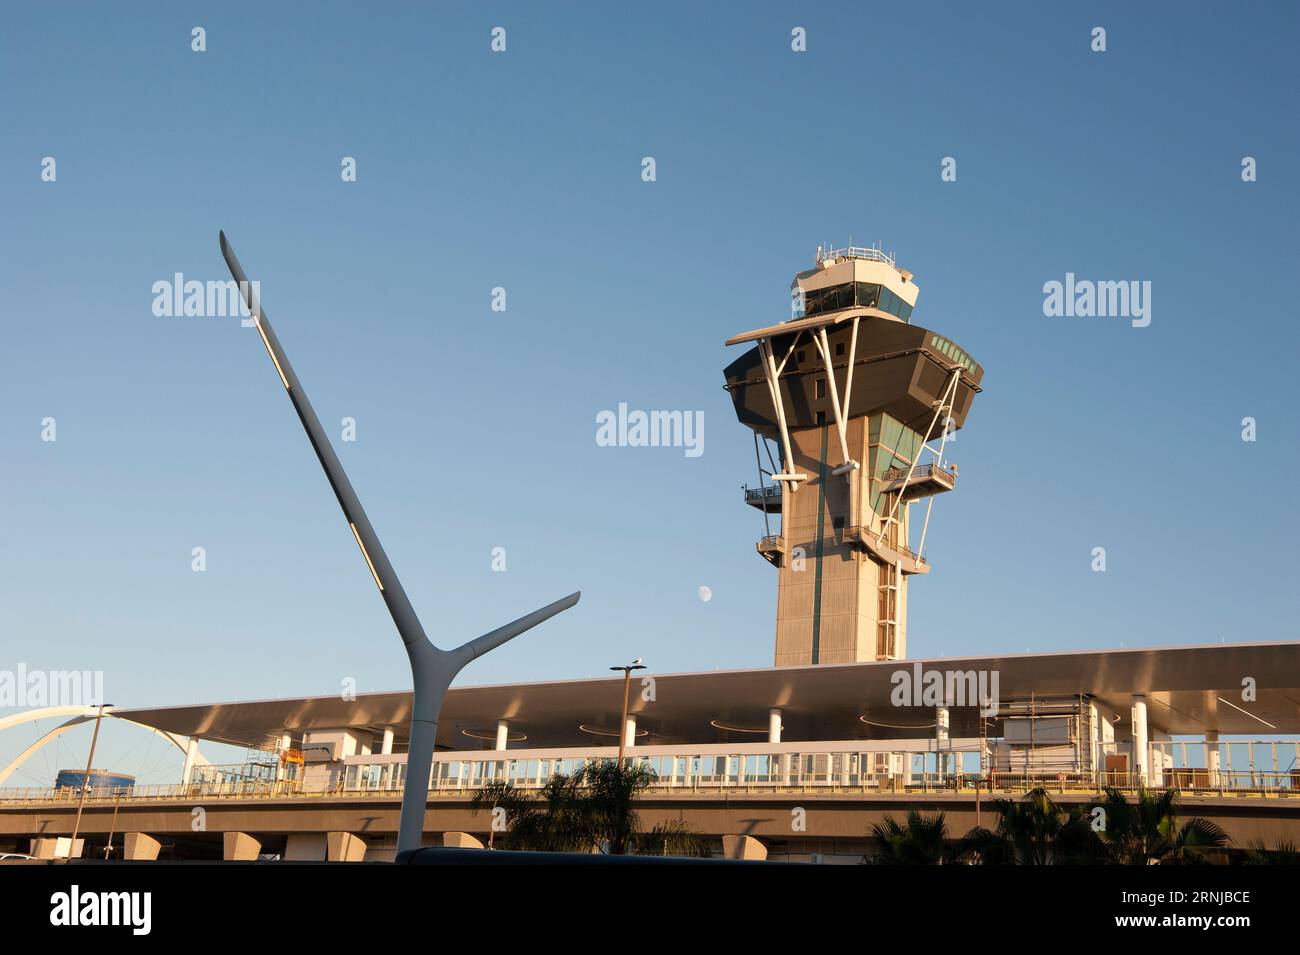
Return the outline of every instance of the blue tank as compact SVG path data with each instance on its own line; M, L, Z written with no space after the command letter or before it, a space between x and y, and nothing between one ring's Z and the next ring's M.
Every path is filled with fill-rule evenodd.
M132 788L135 782L135 776L105 770L93 769L88 772L84 770L65 770L58 771L55 782L55 789L71 789L78 790L87 784L92 792L109 792L113 790Z

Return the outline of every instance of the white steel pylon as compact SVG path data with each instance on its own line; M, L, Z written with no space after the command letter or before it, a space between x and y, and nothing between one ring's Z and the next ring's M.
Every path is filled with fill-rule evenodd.
M449 651L431 644L319 421L223 231L219 235L222 254L236 282L256 328L306 432L407 651L413 678L413 702L407 765L399 827L398 852L420 849L438 718L445 693L460 670L472 660L578 603L580 592L576 592Z

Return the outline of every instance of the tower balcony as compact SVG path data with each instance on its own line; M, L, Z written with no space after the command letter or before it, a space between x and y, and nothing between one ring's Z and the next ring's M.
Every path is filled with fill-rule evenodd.
M779 567L783 566L787 550L785 540L782 535L769 535L760 539L755 546L758 553L775 566Z
M897 565L903 574L909 575L929 573L930 566L922 557L903 544L893 544L885 540L877 541L878 533L867 526L849 526L845 532L845 538L865 548L872 557L886 564Z
M949 469L933 464L917 465L908 481L908 469L890 469L884 472L879 479L878 490L887 493L895 493L901 491L903 500L908 501L931 496L954 489L957 478L957 469L955 465Z
M747 486L743 487L745 503L766 513L781 513L781 484L773 484L755 488Z

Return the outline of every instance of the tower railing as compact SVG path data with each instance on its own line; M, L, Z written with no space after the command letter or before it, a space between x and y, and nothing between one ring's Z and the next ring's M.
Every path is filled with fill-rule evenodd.
M895 257L877 248L870 248L849 246L841 249L827 251L822 253L822 260L832 260L836 258L849 258L880 262L896 267Z
M914 480L926 478L936 475L946 478L951 481L956 481L956 471L931 463L923 465L919 465L911 472ZM908 474L908 469L890 468L883 473L880 479L886 482L904 479Z
M926 564L927 562L922 555L914 551L906 543L898 543L887 540L882 541L880 545L875 544L877 531L868 525L852 525L845 528L845 533L848 537L870 542L869 546L882 546L913 561L917 564Z

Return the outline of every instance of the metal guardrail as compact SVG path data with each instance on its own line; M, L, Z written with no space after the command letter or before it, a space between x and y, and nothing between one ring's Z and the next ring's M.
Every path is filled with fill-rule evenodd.
M896 267L895 257L877 248L869 248L849 246L848 247L836 250L822 251L821 256L822 260L833 260L837 258L849 258L880 262Z
M867 544L871 548L887 547L896 554L900 554L919 564L926 564L926 559L918 554L905 544L892 543L886 539L877 543L880 536L880 531L865 527L860 524L851 524L843 531L848 537Z
M917 465L912 472L912 480L930 477L936 474L953 482L956 481L957 473L955 469L947 469L933 464ZM882 473L881 480L886 482L905 479L908 474L907 469L891 468Z
M177 784L135 785L118 788L93 790L86 793L86 804L110 804L121 801L276 798L323 795L327 793L307 790L299 781L285 782L248 781L241 783ZM76 787L45 788L32 787L28 788L0 789L0 805L19 804L70 804L74 806L81 800L81 789Z
M893 550L910 558L918 564L926 564L925 559L919 554L913 551L906 544L893 544L889 545Z
M754 488L747 486L744 487L744 497L746 502L755 501L767 501L781 498L781 489L779 484Z
M1138 774L1101 771L1096 773L1034 772L994 772L981 777L984 789L996 793L1022 793L1037 787L1060 793L1099 793L1108 787L1130 794L1144 789L1150 792L1173 790L1183 795L1288 797L1300 799L1300 774L1292 772L1210 772L1203 770L1166 769L1157 780L1144 783Z
M998 771L982 773L859 773L851 769L850 753L772 754L762 772L746 771L746 762L754 756L659 757L659 761L688 759L711 770L663 773L650 787L650 793L706 794L712 792L791 794L830 793L856 794L973 793L976 789L995 796L1018 795L1039 787L1058 794L1099 795L1107 786L1128 793L1173 789L1185 795L1300 799L1300 772L1210 772L1201 769L1164 771L1165 778L1144 786L1136 774L1108 772ZM158 801L182 802L226 800L352 798L398 798L402 792L400 776L373 784L360 772L350 786L342 775L331 785L309 790L296 782L208 785L188 784L136 786L87 794L86 805ZM436 763L429 791L431 797L465 797L492 781L506 781L523 790L539 790L551 776L541 771L537 760L487 759ZM0 789L0 806L77 805L81 794L76 788L50 789ZM815 765L848 767L818 771L805 770L809 757ZM656 763L654 756L642 761Z
M864 540L872 547L885 547L910 559L919 564L926 564L924 557L914 552L905 544L892 543L886 539L880 541L879 545L875 544L880 533L869 527L857 525L847 527L845 532L849 537Z

